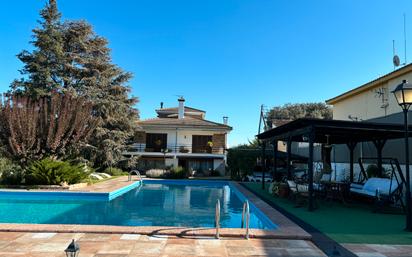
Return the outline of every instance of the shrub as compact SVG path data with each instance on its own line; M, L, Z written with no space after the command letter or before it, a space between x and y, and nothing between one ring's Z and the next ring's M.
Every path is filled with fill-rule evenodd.
M169 172L169 173L166 174L167 178L177 179L181 179L188 178L189 176L189 174L187 170L186 171L183 167L177 166L179 167L172 167Z
M127 172L125 172L122 170L118 168L110 167L106 168L103 172L104 173L106 173L110 175L115 176L127 175Z
M374 164L370 164L369 166L368 164L366 171L368 178L377 177L379 172L379 170L378 166Z
M40 161L35 161L28 167L26 177L25 175L26 184L31 185L59 185L63 183L73 184L78 183L88 177L89 172L87 172L83 165L72 165L68 162L54 160L47 158Z
M20 185L22 182L24 175L23 169L17 164L13 163L10 159L6 158L0 158L0 184L9 185Z
M161 169L151 169L147 171L146 172L146 176L150 178L161 178L166 177L166 174L170 172L169 171Z
M215 177L221 176L220 172L216 170L212 170L210 173L210 176Z

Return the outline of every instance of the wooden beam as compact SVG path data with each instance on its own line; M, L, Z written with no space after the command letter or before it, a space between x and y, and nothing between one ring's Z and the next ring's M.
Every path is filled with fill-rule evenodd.
M273 149L274 147L273 154L273 159L274 157L273 164L273 175L272 179L275 180L277 169L277 158L278 146L278 142L279 141L275 140L271 143L273 143Z
M292 175L291 177L291 145L292 143L291 138L288 138L287 145L287 178L290 179L291 179Z
M314 146L314 137L315 139L314 129L308 134L309 144L309 150L308 169L308 184L309 182L308 191L309 191L308 208L309 211L313 211L314 209L314 204L313 175L314 172L313 167Z
M357 144L357 142L349 142L347 145L349 149L350 153L350 182L353 183L354 177L354 150Z
M265 189L265 179L266 163L266 141L263 141L262 144L262 189Z

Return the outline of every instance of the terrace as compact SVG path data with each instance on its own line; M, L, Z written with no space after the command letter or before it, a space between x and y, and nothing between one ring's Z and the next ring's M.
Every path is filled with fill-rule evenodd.
M412 245L412 234L404 230L405 224L403 186L406 182L401 166L397 160L398 156L382 156L383 148L388 140L404 138L405 134L404 126L397 124L388 124L369 122L357 122L333 120L299 119L292 122L270 130L258 135L264 146L270 144L274 146L273 156L275 160L272 171L275 177L277 170L277 149L278 141L285 141L290 146L292 142L306 142L308 149L308 166L305 176L300 178L295 176L289 160L287 164L287 174L284 174L283 181L287 181L291 195L295 195L292 181L304 188L303 203L307 203L306 208L296 208L306 206L281 194L275 195L268 192L264 181L260 184L245 182L245 186L283 214L312 234L315 244L322 249L328 244L336 242L361 256L362 252L374 252L371 256L408 256L405 249L412 250L408 247L398 245ZM315 181L315 175L323 172L322 168L315 171L314 153L316 144L327 145L329 150L332 145L346 145L349 152L349 172L347 180L333 181L331 174L338 171L328 170L329 181ZM378 187L367 199L358 198L352 190L355 184L361 187L373 180L366 173L362 165L364 160L376 162L378 177L383 177L385 160L392 165L390 177L375 179L377 181L389 181L390 187L396 187L399 191L397 198L392 197L390 188L388 196L379 193L383 189ZM359 142L373 142L376 149L376 157L359 158L360 170L360 176L355 176L354 149ZM330 164L330 151L325 151L322 156L321 167L333 168ZM374 244L387 244L386 253L378 253ZM385 210L376 207L384 202ZM291 157L291 150L289 146L287 155ZM266 151L262 151L263 158L266 159ZM328 197L329 193L334 193L333 197Z
M412 251L412 234L404 230L404 216L391 214L377 213L372 212L373 206L365 204L353 203L346 205L336 202L322 201L318 201L318 210L311 212L304 208L296 208L296 205L288 199L274 196L267 191L262 189L260 184L256 183L244 183L246 187L297 224L304 228L307 232L311 233L316 245L321 248L320 244L325 244L325 241L331 240L340 244L347 249L359 256L409 256Z

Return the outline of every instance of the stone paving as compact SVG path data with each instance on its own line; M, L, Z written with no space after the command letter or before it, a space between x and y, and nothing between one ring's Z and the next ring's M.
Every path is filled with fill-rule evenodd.
M412 245L390 245L370 244L341 244L346 248L354 253L360 257L412 257Z
M326 256L309 241L301 240L269 239L251 239L247 240L239 238L223 238L219 239L209 238L181 238L169 236L151 236L135 234L108 234L86 233L35 233L13 232L0 232L0 257L24 256L37 257L61 257L65 256L64 251L72 239L76 239L80 246L80 257L132 257L145 256L149 257L160 256L164 257L185 256L207 257L214 256L274 256L297 257L321 257Z
M129 185L132 183L136 182L136 176L133 176L133 177L132 181L128 181L128 176L120 176L122 177L115 178L101 182L90 185L79 189L71 190L72 191L94 192L98 193L103 192L111 192L121 188Z

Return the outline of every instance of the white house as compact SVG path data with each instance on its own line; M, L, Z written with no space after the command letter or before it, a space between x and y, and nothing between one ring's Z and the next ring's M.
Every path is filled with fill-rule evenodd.
M178 107L164 108L162 103L161 108L156 110L157 116L156 118L139 121L142 131L137 134L131 148L124 154L130 156L137 155L141 156L139 163L141 169L146 169L168 166L180 166L189 170L202 171L218 170L222 175L225 171L226 161L227 135L232 129L227 123L227 117L223 117L223 123L218 123L204 119L207 112L190 107L185 107L185 98L178 98Z

